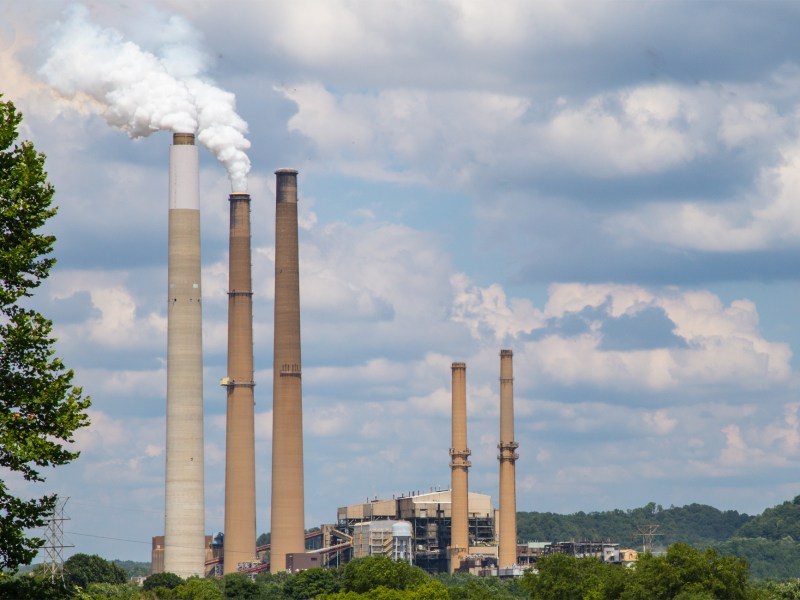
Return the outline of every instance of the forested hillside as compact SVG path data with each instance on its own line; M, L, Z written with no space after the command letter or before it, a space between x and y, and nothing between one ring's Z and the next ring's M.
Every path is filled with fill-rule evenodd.
M520 540L557 542L586 540L615 542L622 547L642 548L642 531L656 525L655 548L664 548L676 542L686 542L697 548L714 547L722 554L745 557L753 576L760 579L769 578L780 579L798 576L800 568L800 495L793 500L765 510L761 515L751 516L733 511L722 511L707 505L695 504L679 507L664 508L654 503L635 509L585 513L581 512L565 515L550 513L518 512L518 535Z
M721 511L708 505L694 504L681 507L664 508L652 502L643 507L634 509L586 513L582 512L566 515L552 513L518 512L518 536L521 541L575 541L579 540L612 541L623 547L641 548L642 542L641 530L653 525L658 526L654 540L657 546L666 546L679 541L697 545L708 545L728 539L754 518L736 511Z

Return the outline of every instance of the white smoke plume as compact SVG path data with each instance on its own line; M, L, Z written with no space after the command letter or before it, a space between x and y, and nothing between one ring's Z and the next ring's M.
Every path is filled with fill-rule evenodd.
M63 97L81 104L83 108L102 115L109 124L124 131L132 138L147 136L155 131L196 132L198 141L208 148L227 169L233 192L247 191L247 175L250 170L250 161L246 153L251 144L246 138L247 124L236 112L234 95L201 78L204 65L201 54L183 39L159 57L124 39L121 33L113 29L100 27L90 22L85 6L77 6L70 9L65 20L57 24L50 53L40 72L51 87Z

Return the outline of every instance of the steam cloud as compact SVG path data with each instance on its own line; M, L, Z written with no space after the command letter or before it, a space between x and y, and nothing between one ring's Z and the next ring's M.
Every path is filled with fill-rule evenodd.
M168 48L160 58L129 41L124 40L120 32L109 28L101 28L89 22L86 7L78 6L69 11L66 19L57 25L50 54L40 72L52 88L62 96L80 104L83 109L102 115L109 124L124 131L132 138L144 137L155 131L196 132L198 141L208 148L226 168L233 191L246 192L250 161L245 151L251 146L245 137L248 125L235 111L235 96L200 78L205 64L202 55L187 40L188 24L175 18L169 22L176 30L178 41Z

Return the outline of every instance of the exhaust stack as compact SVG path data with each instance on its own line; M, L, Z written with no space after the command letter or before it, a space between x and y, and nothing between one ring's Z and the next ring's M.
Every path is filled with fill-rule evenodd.
M167 391L165 511L164 569L185 578L194 575L203 576L205 564L204 504L203 392L199 185L198 168L198 153L193 133L174 133L170 152L169 193Z
M470 452L467 446L466 387L466 364L453 362L451 367L452 373L452 445L450 449L451 463L451 545L449 549L450 569L451 574L460 566L462 560L469 553L468 516L468 470L471 464L468 459Z
M276 172L276 227L274 324L272 475L271 521L271 551L270 572L277 572L286 570L286 553L305 553L304 526L304 498L300 319L297 196L297 170L281 169Z
M224 574L237 572L239 563L256 561L256 515L255 482L253 347L250 202L249 193L233 193L229 195L230 211L229 262L228 353L227 377L221 381L227 392L224 548Z
M513 386L513 350L505 349L500 351L500 440L499 447L500 478L499 543L499 557L498 566L501 570L517 564L517 549L515 475L515 463L518 458L516 450L519 445L514 439Z

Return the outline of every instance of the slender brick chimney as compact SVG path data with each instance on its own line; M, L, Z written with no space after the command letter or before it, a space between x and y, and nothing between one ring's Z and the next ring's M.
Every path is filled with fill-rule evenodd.
M220 382L227 390L224 553L224 574L237 572L239 563L256 561L256 510L255 477L252 300L250 201L248 193L231 193L230 197L228 344L228 376Z
M505 349L500 351L500 441L499 445L500 479L499 542L499 561L498 565L500 569L511 567L517 563L517 553L515 475L515 463L518 458L516 450L519 445L514 439L513 384L513 351Z
M272 471L271 524L271 548L270 571L275 572L286 570L286 553L305 553L302 405L298 235L297 204L297 170L281 169L276 172L276 222L274 332Z
M453 362L451 367L452 371L452 445L450 449L451 463L451 544L449 549L450 569L451 574L460 566L462 560L469 553L468 518L468 470L471 464L468 459L470 452L467 446L466 387L466 364Z

